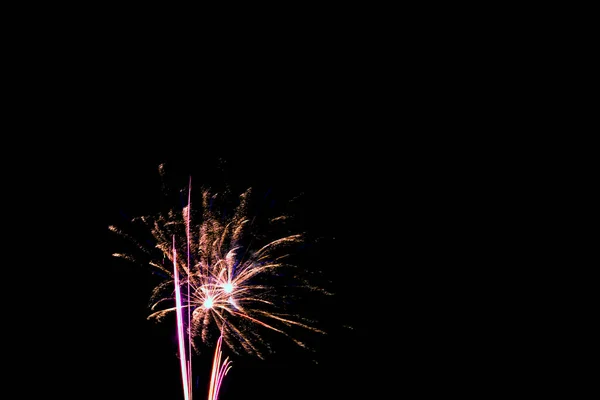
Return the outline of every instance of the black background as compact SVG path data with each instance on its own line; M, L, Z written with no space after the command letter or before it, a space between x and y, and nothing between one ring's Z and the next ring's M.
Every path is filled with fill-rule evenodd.
M408 124L404 135L392 136L380 133L373 111L356 111L354 119L308 117L282 112L275 117L235 115L236 123L220 124L222 114L198 113L198 118L177 119L178 112L191 112L173 106L168 113L159 107L135 107L124 117L99 118L93 134L65 144L70 154L52 153L46 169L40 167L20 193L37 192L30 210L35 210L35 246L41 254L33 283L38 287L31 310L36 310L35 328L30 331L37 346L29 347L37 361L36 374L45 376L59 394L93 392L108 398L182 398L173 320L158 324L147 320L149 295L157 280L149 270L110 256L121 249L122 242L107 228L113 224L126 231L130 218L174 207L174 199L164 200L158 166L165 162L172 187L184 188L191 174L194 188L205 186L219 190L228 185L234 194L253 186L258 194L269 192L264 204L280 206L301 193L302 207L297 208L303 230L320 241L308 251L305 267L323 269L335 295L323 303L306 302L306 312L316 312L328 335L321 336L307 332L300 337L315 348L315 354L299 351L284 338L273 338L274 354L265 360L231 354L234 364L223 385L222 398L315 398L385 398L392 392L431 395L462 385L471 378L457 367L461 362L459 340L464 313L460 286L454 284L470 261L465 255L459 221L462 215L453 205L461 199L460 178L447 157L437 158L445 142L415 134L419 130ZM205 396L212 350L194 356L194 374L199 380L195 396ZM479 331L473 331L463 338L474 340ZM335 134L318 127L335 126Z
M172 325L148 323L148 295L155 282L149 271L111 258L119 244L107 227L162 207L157 165L165 161L184 182L191 174L195 184L217 187L227 184L240 191L249 186L270 189L277 202L304 192L305 230L325 239L310 254L331 277L336 294L322 310L329 334L316 343L316 365L281 342L274 343L275 355L266 361L234 356L234 365L224 384L222 398L392 398L417 393L417 398L471 385L473 377L460 369L464 348L457 339L476 341L482 330L463 332L461 304L460 284L472 286L465 267L489 259L472 250L480 243L469 237L481 233L464 222L475 208L477 222L485 227L495 210L478 208L491 195L475 190L490 177L477 172L485 162L462 156L475 154L485 159L496 143L482 145L471 138L485 135L485 126L461 100L480 102L481 96L463 92L462 80L454 78L453 60L416 40L430 29L410 27L401 44L385 42L395 37L377 22L373 37L366 37L361 21L351 37L343 28L327 41L317 34L315 46L303 45L306 56L298 52L298 41L263 46L262 40L241 43L244 53L228 45L214 44L221 52L211 53L207 48L220 31L190 46L181 43L184 37L148 39L144 28L130 41L117 34L114 44L79 43L58 53L54 41L43 54L23 46L24 52L33 54L12 104L26 103L12 136L24 141L5 145L5 200L7 214L16 219L19 230L7 232L22 249L7 249L18 258L4 269L17 275L5 280L16 289L14 311L33 325L17 335L26 338L26 346L14 346L19 354L16 372L25 379L27 391L37 389L56 398L73 391L75 398L182 399ZM207 376L208 367L202 354L193 361L201 379ZM35 36L35 43L43 42L46 32ZM205 395L201 381L196 397ZM97 30L102 39L108 26ZM217 166L225 161L225 175ZM466 175L476 177L464 185ZM304 26L297 34L304 39ZM79 36L74 29L67 37Z
M47 387L56 386L59 394L93 392L108 398L182 398L179 367L174 337L174 321L157 324L147 320L149 295L157 280L149 270L110 256L123 244L107 227L115 224L127 232L127 223L132 217L154 213L173 206L173 199L164 200L158 166L165 163L172 186L184 188L191 174L194 188L205 186L218 190L228 186L234 194L253 186L257 193L268 193L265 206L280 205L302 193L298 212L303 230L320 241L309 249L305 267L323 269L335 295L323 303L307 302L305 310L317 313L328 335L321 336L308 332L300 337L313 346L315 354L300 351L283 338L273 338L274 354L265 360L231 354L234 364L223 385L222 398L315 398L385 398L396 393L431 395L461 387L472 378L462 372L461 340L476 340L479 330L463 335L464 305L469 301L454 284L470 261L462 252L461 232L456 219L462 216L453 206L460 178L435 159L437 145L434 141L368 134L370 119L361 117L356 124L343 123L338 128L353 135L314 133L298 126L283 130L272 129L277 119L270 120L268 132L259 136L255 119L228 128L212 123L177 122L177 118L156 118L153 112L145 111L124 120L143 135L98 135L61 160L52 160L47 170L38 170L51 185L45 186L29 180L22 194L34 189L46 198L43 208L35 205L36 233L49 240L38 240L41 260L32 283L37 286L31 309L38 311L35 329L29 330L35 345L29 347L37 361L35 373L48 379ZM198 379L196 397L205 395L212 350L193 357L194 374ZM121 118L99 124L100 131L124 131ZM318 126L319 119L307 119L304 125Z

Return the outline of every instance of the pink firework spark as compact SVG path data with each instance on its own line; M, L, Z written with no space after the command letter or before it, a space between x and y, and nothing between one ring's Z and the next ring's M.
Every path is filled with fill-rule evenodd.
M208 400L217 400L219 392L223 379L228 372L231 368L231 362L228 357L222 362L222 356L221 345L223 337L224 336L220 336L217 343L214 356L210 383Z
M191 361L190 363L187 359L184 332L184 327L182 313L182 305L179 281L179 275L176 262L175 237L173 237L173 246L174 274L175 286L176 304L177 326L180 359L182 378L184 398L186 400L191 400L192 398L190 380Z

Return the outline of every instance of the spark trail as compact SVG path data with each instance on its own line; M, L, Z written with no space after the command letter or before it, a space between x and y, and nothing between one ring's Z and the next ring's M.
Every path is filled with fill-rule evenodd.
M222 363L222 356L221 345L223 337L221 335L217 342L213 362L210 384L208 400L217 400L220 388L223 380L225 376L231 368L231 362L228 357Z
M191 363L186 356L186 344L184 334L184 326L182 314L182 307L181 294L179 282L179 274L177 268L174 268L174 275L175 289L176 303L177 325L178 340L182 379L184 398L186 400L192 400L191 387L191 382L190 375ZM175 237L173 237L173 255L174 265L176 265L177 255L175 247Z

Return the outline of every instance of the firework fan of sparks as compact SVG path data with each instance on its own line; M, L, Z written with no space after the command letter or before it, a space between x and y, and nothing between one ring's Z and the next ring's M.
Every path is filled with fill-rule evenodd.
M174 261L180 278L177 283L181 286L182 307L189 316L188 334L193 338L192 344L198 352L200 343L208 343L213 337L222 335L224 341L235 353L246 352L263 358L265 350L271 349L264 337L267 330L286 336L302 347L307 346L288 332L297 328L325 333L314 326L314 322L288 310L286 306L294 303L294 299L312 293L330 294L323 289L312 285L305 275L306 271L289 262L292 255L290 251L303 240L303 235L286 233L274 239L268 234L258 234L256 229L259 224L248 212L251 188L241 195L239 203L229 217L214 204L219 197L208 190L202 189L201 215L193 215L190 198L181 211L174 210L151 217L141 217L133 220L142 223L150 230L163 260L159 262L152 256L153 252L114 226L108 228L134 242L140 251L152 257L149 264L161 271L166 279L156 286L151 297L152 314L148 317L159 321L165 316L176 311L173 290L175 279L172 267ZM285 226L285 215L268 219L268 227ZM130 254L117 253L113 255L134 261L138 258ZM175 252L187 257L174 257Z

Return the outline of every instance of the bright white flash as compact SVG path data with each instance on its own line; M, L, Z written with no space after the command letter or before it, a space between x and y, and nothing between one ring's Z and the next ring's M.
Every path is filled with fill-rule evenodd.
M207 297L203 304L203 306L207 309L213 308L212 307L213 305L213 301L212 297Z
M233 290L233 286L232 284L228 282L229 283L224 284L223 288L226 293L231 293Z

